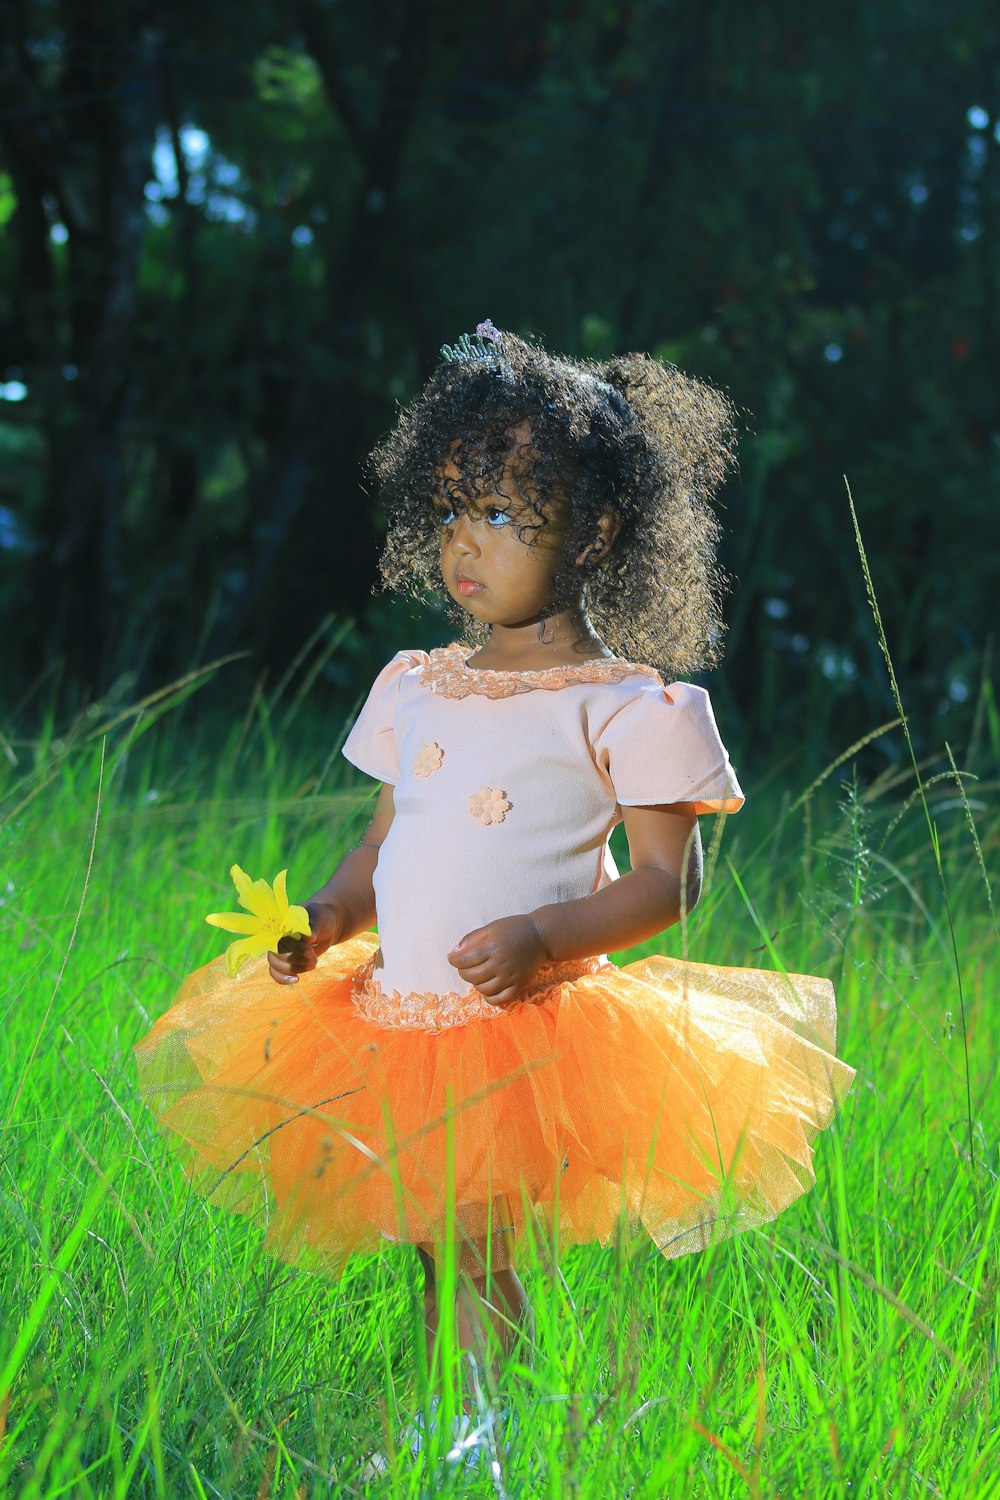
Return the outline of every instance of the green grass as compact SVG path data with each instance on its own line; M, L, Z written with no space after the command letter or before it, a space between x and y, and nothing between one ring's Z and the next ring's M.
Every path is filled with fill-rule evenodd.
M5 987L0 1035L0 1493L36 1497L496 1494L488 1473L438 1478L406 1454L366 1491L358 1476L366 1454L393 1443L422 1400L420 1271L412 1250L356 1259L336 1287L261 1255L259 1230L194 1198L137 1096L130 1046L168 1004L182 975L221 948L203 913L230 906L229 862L269 876L288 863L292 899L315 887L369 816L368 790L339 757L337 733L260 695L221 736L193 679L140 709L86 713L58 740L51 720L31 742L0 741L5 776L0 881ZM839 1054L859 1070L843 1113L817 1145L817 1185L775 1223L698 1255L667 1262L646 1243L580 1247L522 1270L536 1314L535 1367L506 1372L522 1432L503 1469L510 1497L965 1497L997 1494L998 1138L994 1088L1000 1045L997 922L987 874L1000 840L996 795L1000 726L988 682L984 681L969 761L954 770L944 745L932 766L900 765L864 785L851 752L817 785L772 787L726 824L709 852L707 891L687 924L648 946L700 959L830 975L838 986ZM441 1352L454 1379L454 1349Z

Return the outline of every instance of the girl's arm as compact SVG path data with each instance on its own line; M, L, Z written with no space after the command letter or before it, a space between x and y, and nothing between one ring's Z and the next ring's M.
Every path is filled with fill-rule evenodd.
M689 911L701 895L702 853L697 817L691 802L622 809L633 869L628 873L588 897L542 906L527 914L503 918L465 935L447 957L463 978L494 1003L502 1004L515 999L543 963L580 959L633 946L657 934L680 919L682 903Z
M298 974L315 968L317 958L331 946L345 941L372 926L376 916L373 880L379 849L391 826L394 814L393 787L388 783L382 783L374 815L360 843L345 855L328 881L305 904L310 919L311 937L297 940L285 937L279 944L279 952L267 955L271 976L279 983L295 983Z
M635 946L679 921L682 907L689 912L700 898L703 860L700 832L692 803L676 803L657 806L621 808L633 868L618 880L584 898L540 907L529 914L549 958L555 962L582 958Z

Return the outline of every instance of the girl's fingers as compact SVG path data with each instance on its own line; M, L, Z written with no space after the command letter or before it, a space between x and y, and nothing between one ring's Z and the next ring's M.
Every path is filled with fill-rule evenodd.
M496 972L493 967L486 965L473 966L457 965L458 972L465 983L472 985L478 989L482 988L483 984L492 982L496 976Z
M456 967L463 970L482 969L492 962L487 953L473 954L467 954L463 952L450 959Z
M492 1004L502 1006L516 999L520 992L520 986L498 976L488 969L477 977L475 971L467 971L465 966L460 966L459 971L460 975Z
M497 994L484 994L484 998L488 999L491 1004L499 1007L505 1005L516 998L518 993L517 986L508 986L503 987Z
M269 964L273 971L284 974L290 973L294 972L297 966L291 955L271 952L268 956Z
M447 956L449 962L460 969L481 964L487 956L484 951L474 948L453 948Z
M468 980L471 984L479 974L484 979L487 974L496 974L496 961L489 958L489 954L481 954L477 959L451 959L449 963L452 963L464 980Z
M481 975L478 979L471 977L468 981L486 998L492 1000L499 998L509 992L516 993L515 989L507 978L496 974L494 970Z
M290 936L280 938L276 949L279 955L303 956L308 950L305 940L301 938L294 938Z
M467 964L463 962L456 965L459 973L463 979L479 988L481 982L489 982L495 977L496 971L494 967L488 963L484 962L477 964Z
M487 936L485 929L474 929L463 936L448 954L449 962L464 965L474 964L482 961L489 955L485 940Z
M274 952L269 952L268 959L270 970L276 976L289 976L312 970L316 967L316 956L308 949L301 953L284 951Z

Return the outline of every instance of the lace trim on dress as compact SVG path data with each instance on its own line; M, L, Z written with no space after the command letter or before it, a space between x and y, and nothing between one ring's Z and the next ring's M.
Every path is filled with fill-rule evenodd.
M554 690L571 683L586 682L615 683L631 675L639 674L650 677L663 684L663 679L654 667L617 658L591 660L569 665L559 665L547 668L512 671L468 667L466 658L476 647L455 641L448 646L431 649L427 662L419 672L418 679L422 685L444 697L461 698L474 694L495 699L539 689Z
M596 957L542 966L522 997L497 1007L471 986L466 992L385 992L374 975L376 952L353 973L352 1002L355 1010L362 1018L382 1028L430 1031L438 1031L476 1019L493 1019L510 1007L524 1003L539 1003L561 984L592 974L614 971L615 966Z

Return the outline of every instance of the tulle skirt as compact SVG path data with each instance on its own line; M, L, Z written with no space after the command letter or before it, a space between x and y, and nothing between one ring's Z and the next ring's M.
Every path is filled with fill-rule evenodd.
M350 1255L405 1241L437 1254L449 1239L457 1248L459 1268L477 1275L515 1265L525 1238L541 1229L556 1248L643 1232L665 1257L701 1250L723 1236L772 1219L814 1183L813 1143L834 1117L852 1084L855 1071L834 1056L836 1016L832 985L823 979L651 957L625 966L565 965L540 976L528 998L500 1007L470 1006L468 1018L434 1008L375 1019L359 998L379 939L367 932L328 951L297 985L277 986L260 959L230 979L221 957L188 977L174 1004L134 1048L141 1094L176 1150L193 1189L210 1202L260 1222L268 1249L284 1261L337 1278Z

